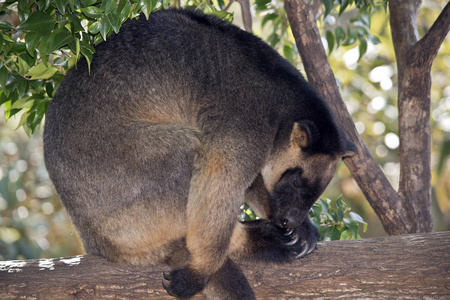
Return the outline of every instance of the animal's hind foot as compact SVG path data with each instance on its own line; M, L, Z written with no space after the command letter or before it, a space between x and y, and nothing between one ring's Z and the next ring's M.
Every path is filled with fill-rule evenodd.
M162 282L163 287L167 291L169 295L179 298L189 298L193 296L204 289L208 281L209 277L201 275L192 270L187 268L180 269L174 270L169 273L163 273L164 278Z

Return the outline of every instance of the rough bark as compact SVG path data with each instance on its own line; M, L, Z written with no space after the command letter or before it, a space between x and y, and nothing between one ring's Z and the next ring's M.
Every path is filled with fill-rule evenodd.
M392 0L389 3L391 28L398 69L398 91L400 152L400 184L399 191L400 195L411 214L411 218L417 220L414 224L418 225L411 231L420 232L432 231L431 202L431 188L430 145L431 141L430 122L430 114L431 66L441 44L450 28L450 3L446 6L428 33L419 41L416 25L416 17L420 9L421 0L410 1Z
M341 96L322 44L310 0L285 0L286 11L309 81L329 104L338 122L352 141L357 145L358 150L355 156L344 159L345 163L368 201L380 219L387 234L392 235L416 232L428 232L432 230L431 212L430 205L431 201L430 166L430 129L429 125L430 113L430 74L429 69L439 47L450 28L448 24L450 19L448 4L429 32L421 41L417 42L417 35L415 31L415 18L421 1L417 0L412 1L390 0L391 20L394 39L400 46L396 46L397 55L405 58L406 62L399 62L399 72L402 76L399 81L399 121L401 145L400 149L401 163L401 182L399 192L395 191L357 132ZM392 18L392 14L402 16ZM410 7L406 12L403 6Z
M241 264L243 270L255 292L258 299L347 299L351 298L378 299L448 299L450 295L450 231L441 233L406 235L402 236L346 241L338 241L319 243L318 249L310 255L291 264L280 265L257 263L245 263ZM131 299L174 299L166 294L161 285L162 273L169 269L163 266L139 267L112 263L102 258L88 255L74 258L0 262L0 299L30 298L35 299L99 299L108 298ZM203 299L200 295L194 299Z

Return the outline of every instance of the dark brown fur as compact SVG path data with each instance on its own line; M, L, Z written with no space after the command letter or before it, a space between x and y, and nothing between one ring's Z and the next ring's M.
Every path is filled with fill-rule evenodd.
M153 13L148 21L142 18L125 23L118 34L97 46L89 75L86 62L82 59L60 86L48 110L44 136L46 165L57 190L79 233L87 253L101 255L113 261L147 265L160 262L167 262L175 269L165 276L165 286L169 293L179 297L189 297L203 289L208 299L253 299L254 295L244 276L230 258L248 256L271 261L288 261L299 255L313 250L318 234L304 214L323 190L333 175L337 162L348 149L346 142L325 104L293 67L259 39L235 27L217 19L186 11L167 10ZM235 219L245 197L266 220L241 224ZM297 180L302 180L302 189L298 188ZM296 229L286 236L286 229ZM282 174L293 168L295 173Z

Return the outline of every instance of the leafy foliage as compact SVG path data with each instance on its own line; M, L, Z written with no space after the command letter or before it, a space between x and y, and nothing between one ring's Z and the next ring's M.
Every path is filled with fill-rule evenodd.
M10 118L20 111L25 110L18 125L23 127L28 134L33 133L40 124L55 90L70 68L74 66L80 57L84 57L90 63L95 52L94 45L107 39L110 34L119 32L121 26L127 19L138 16L142 12L147 19L151 11L168 6L169 2L165 0L106 0L102 1L94 0L42 0L32 1L24 0L14 1L6 0L0 9L3 21L0 22L1 57L0 64L0 85L3 89L0 93L0 104L6 108L6 117Z
M336 201L336 210L332 206L332 201L329 199L321 199L315 203L310 211L310 217L316 227L319 231L321 236L320 241L356 239L361 237L358 233L359 225L363 224L363 231L365 232L367 228L367 224L359 214L350 211L350 207L342 200L342 195Z
M352 45L359 41L359 60L366 53L367 49L368 41L375 45L381 43L378 38L370 33L370 21L374 12L382 7L386 9L387 5L387 1L359 0L322 0L325 7L323 17L326 32L325 36L328 44L329 53L333 52L334 46L339 47L340 45L347 46Z
M321 0L323 4L323 10L317 14L317 19L323 23L323 27L324 35L328 45L328 51L330 55L334 49L340 46L349 46L359 43L360 60L367 50L368 40L373 44L381 43L379 39L370 33L370 21L374 12L382 8L386 9L387 0L380 1L368 0ZM268 42L274 47L280 49L286 58L294 64L297 64L298 55L296 47L291 38L283 1L259 0L255 0L255 11L262 17L260 25L264 28L270 28L271 32L267 38Z

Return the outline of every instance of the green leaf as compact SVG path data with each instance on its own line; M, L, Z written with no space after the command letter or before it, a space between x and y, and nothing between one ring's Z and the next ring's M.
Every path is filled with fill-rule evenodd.
M143 12L147 20L149 19L149 16L152 11L153 7L153 1L151 0L140 0L139 3L142 8L142 12Z
M24 60L19 56L18 58L17 56L18 72L21 74L26 74L29 69L30 68L26 61Z
M110 13L116 6L116 0L105 0L103 1L102 2L101 9L106 15Z
M24 76L32 77L29 79L33 80L42 79L47 79L52 77L57 71L56 67L48 66L48 67L42 62L30 69L29 72Z
M42 38L39 44L37 49L38 49L40 56L40 58L45 65L47 65L48 59L47 51L49 42L50 34L43 37Z
M336 217L338 222L342 222L344 218L344 214L345 208L342 204L342 200L340 199L338 199L337 202L337 208Z
M333 4L334 0L322 0L323 3L325 8L324 14L324 18L329 15L333 7Z
M82 8L80 9L81 11L86 17L95 19L103 16L103 14L97 7L93 6L89 6L89 7Z
M110 13L107 17L113 29L116 34L118 33L121 25L119 15L118 10L114 10L114 11Z
M16 130L25 125L26 125L26 122L29 115L29 112L25 111L22 115L19 122L18 123L18 127L17 125Z
M350 28L348 28L347 35L347 37L343 44L344 46L348 46L354 44L358 38L358 36L356 32L350 30Z
M57 29L52 32L48 40L48 46L45 53L48 55L52 53L54 51L59 49L63 46L64 46L73 41L74 38L66 28L60 28L62 29Z
M341 15L345 10L348 6L349 5L349 1L347 0L341 0L341 2L339 12L339 16L341 16Z
M42 37L43 36L39 34L34 32L30 32L25 35L25 42L27 51L30 55L34 57L36 53L36 48L40 41Z
M100 33L104 41L106 41L107 37L108 36L111 29L111 25L107 17L105 18L103 18L100 23Z
M256 0L255 2L256 6L256 8L255 6L257 12L261 11L266 10L271 1L272 0Z
M76 43L75 52L74 51L75 55L77 61L78 60L80 56L80 40L77 38L75 42Z
M170 4L170 0L162 0L163 8L166 9L168 8ZM220 7L221 7L222 11L224 7L223 3L224 4L223 0L219 0L218 2Z
M295 61L295 52L292 46L286 45L283 48L283 54L286 59L292 63Z
M352 234L348 231L346 230L342 232L340 238L340 240L348 240L354 238Z
M44 12L40 11L35 11L37 12L32 13L28 19L17 27L18 30L27 31L32 31L40 34L43 35L49 34L53 29L55 25L55 22L52 17L48 14Z
M332 52L334 48L334 36L332 32L328 30L326 32L326 39L328 44L329 54L328 52L329 56Z
M68 69L70 69L74 66L76 65L77 60L78 60L76 56L74 56L76 55L72 56L68 59L67 63L68 67Z
M276 32L272 33L268 38L268 41L272 47L274 47L280 42L280 38L278 34Z
M100 26L101 28L100 22L96 22L98 21L91 23L88 27L88 29L90 33L95 35L96 34L100 32Z
M31 88L37 90L35 91L40 92L42 87L44 83L44 81L42 80L33 80L29 81Z
M354 212L350 212L349 214L349 218L356 221L356 222L364 224L367 224L360 215Z
M336 226L330 226L332 227L327 227L322 233L322 237L324 241L339 240L341 235L341 233L337 228Z
M0 30L2 30L6 32L10 30L14 30L16 28L9 23L10 22L4 21L0 21Z
M82 20L84 20L84 16L82 15L77 15L73 14L68 16L69 28L68 28L73 35L80 32L84 32L85 30L82 24L81 23Z
M313 217L318 217L319 219L322 213L322 209L321 205L320 205L316 203L314 203L310 211L311 212Z
M80 43L80 49L81 53L85 58L88 64L88 71L90 75L90 65L92 61L93 55L93 54L95 51L95 49L91 46L88 44L82 41Z
M357 238L358 234L357 234L359 226L357 222L355 220L344 218L343 223L344 221L344 224L347 228L352 233L355 238Z
M97 0L86 0L84 3L84 5L87 6L85 7L90 6L97 3L99 1Z
M127 1L125 5L122 10L119 16L121 24L125 22L128 19L131 12L131 6Z
M75 0L67 0L67 2L70 8L70 9L72 13L75 9Z
M4 34L2 35L4 39L4 40L10 42L10 43L14 43L14 42L9 35Z
M2 105L9 101L10 101L6 94L5 94L4 90L0 90L0 105Z
M354 220L349 219L345 218L344 219L344 224L347 229L352 233L355 238L358 236L358 232L359 224Z
M29 100L33 100L32 98L28 96L20 99L14 102L10 108L10 110L16 109L31 108L34 102Z
M54 3L56 7L60 13L61 15L65 15L66 5L67 7L67 1L65 0L54 0Z
M323 212L327 213L329 212L329 208L331 200L329 199L325 199L324 201L321 197L320 201L322 208Z
M373 45L377 45L381 43L380 39L377 37L370 34L369 35L368 37L370 41Z
M367 50L367 42L365 38L363 37L362 37L358 40L360 40L359 49L359 55L358 62L366 52Z
M3 67L0 67L0 87L3 89L5 89L7 80L8 78L9 73L6 67L5 66L1 66Z
M17 3L17 13L19 17L20 22L27 20L31 12L31 9L28 1L26 0L18 0Z
M46 11L49 7L51 3L51 0L41 0L36 2L38 2L38 7L40 11Z
M280 17L277 15L278 14L273 13L265 15L261 21L261 27L264 27L265 25L268 21L272 21Z
M234 16L233 13L228 12L224 11L215 11L211 12L211 14L223 20L233 20Z
M335 32L336 46L339 47L345 39L346 35L344 29L341 27L336 27Z
M360 35L364 37L369 35L369 28L365 26L356 26L355 28Z

